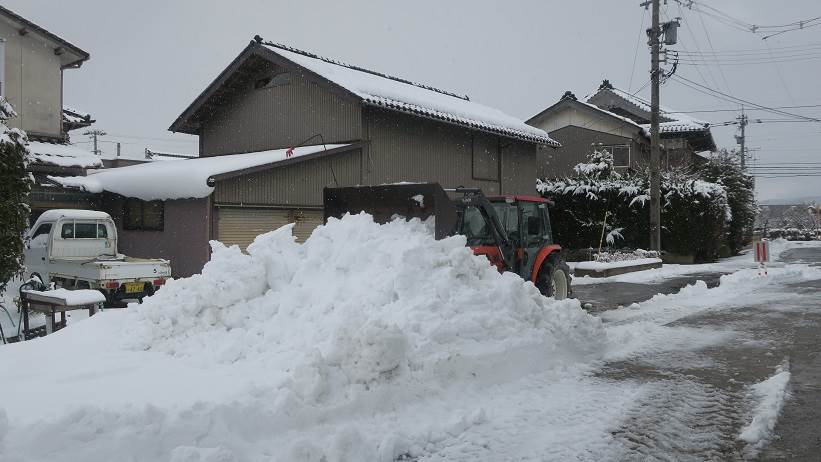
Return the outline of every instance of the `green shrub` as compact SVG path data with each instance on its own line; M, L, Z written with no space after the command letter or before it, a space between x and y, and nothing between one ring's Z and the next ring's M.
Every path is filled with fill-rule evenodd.
M618 230L621 237L614 240L615 247L649 248L649 180L645 174L620 175L606 166L608 158L597 152L591 155L588 163L576 167L577 177L552 180L539 180L537 187L543 196L555 202L550 210L554 239L569 249L597 248L602 238L602 224L607 213L606 235ZM696 261L703 262L717 260L724 238L727 222L731 217L725 189L721 185L669 172L662 174L661 192L662 216L662 247L664 251L694 256Z
M8 128L0 121L0 225L0 272L0 295L4 292L7 282L20 273L23 267L23 236L28 225L29 209L28 200L32 179L26 169L27 164L26 135L20 130Z

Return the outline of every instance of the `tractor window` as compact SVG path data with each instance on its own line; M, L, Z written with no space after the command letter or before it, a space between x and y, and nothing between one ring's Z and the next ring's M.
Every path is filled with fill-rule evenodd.
M474 206L466 207L462 215L461 232L467 239L468 246L492 245L496 244L490 227L479 209Z
M518 208L513 204L505 202L493 202L495 211L508 237L513 243L517 243L519 240L519 219Z
M526 241L529 244L534 244L541 243L544 233L544 223L543 216L536 202L521 202L520 205L522 212L522 219L525 225Z

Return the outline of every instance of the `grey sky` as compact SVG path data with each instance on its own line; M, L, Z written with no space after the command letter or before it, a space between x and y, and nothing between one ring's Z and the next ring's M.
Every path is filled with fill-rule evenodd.
M111 134L105 140L120 141L129 156L139 155L144 148L196 153L196 137L167 133L170 123L255 35L330 57L470 95L473 99L525 119L553 103L569 88L580 97L594 90L604 77L620 88L636 90L648 80L649 56L642 30L648 26L649 14L638 6L639 0L507 1L345 1L200 1L8 0L2 4L89 52L92 58L80 69L65 72L65 103L92 113L99 122L95 125ZM680 66L677 75L768 107L821 104L820 74L821 58L777 64ZM821 123L773 123L748 126L748 145L759 162L820 161ZM715 50L768 50L760 35L738 31L712 19L680 8L671 0L666 8L667 16L684 18L676 50L710 52L706 29ZM710 5L752 24L782 24L821 15L821 5L815 0L703 0ZM662 105L679 110L738 109L738 105L720 101L671 81L662 87ZM761 199L813 196L821 197L821 176L757 180ZM820 27L790 33L768 40L770 48L821 43ZM735 127L713 129L719 147L735 147ZM737 112L693 113L704 121L721 122L735 119ZM813 117L821 117L821 108L788 110ZM752 118L783 118L777 115L754 111ZM635 67L634 57L640 34L641 42ZM649 99L648 87L638 94ZM81 135L74 135L74 141L85 141Z

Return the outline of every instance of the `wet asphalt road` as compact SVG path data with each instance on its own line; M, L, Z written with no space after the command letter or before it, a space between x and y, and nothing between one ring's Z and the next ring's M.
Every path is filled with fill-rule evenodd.
M821 279L774 289L767 300L784 299L783 303L764 302L760 305L725 310L707 311L680 319L667 325L709 330L733 331L733 339L710 347L688 351L672 351L646 354L628 361L608 364L599 376L607 379L637 381L648 385L651 391L635 405L620 428L612 433L621 451L620 460L667 460L676 461L731 460L764 460L821 461ZM737 436L750 419L751 398L747 388L772 376L777 366L788 363L792 375L790 386L791 397L785 405L771 441L762 451L752 451ZM670 279L657 284L634 284L620 283L579 286L575 294L580 300L592 303L591 312L595 313L647 300L657 293L675 293L682 287L700 279L715 287L721 274L703 274ZM821 247L792 249L781 255L781 261L821 266Z

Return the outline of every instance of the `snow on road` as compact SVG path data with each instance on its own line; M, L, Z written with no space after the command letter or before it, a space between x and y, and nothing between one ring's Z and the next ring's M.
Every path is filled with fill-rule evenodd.
M787 388L791 376L787 362L776 368L776 373L771 377L750 387L750 395L756 402L750 423L743 428L739 435L740 439L748 443L747 454L753 456L767 443L772 436L779 415L788 396Z
M260 461L620 460L650 451L674 448L689 454L723 454L726 449L720 437L733 423L733 394L668 374L655 379L617 371L638 356L658 357L661 352L692 352L733 339L733 331L679 326L669 322L722 305L725 310L787 283L820 277L819 270L800 265L774 269L767 281L747 270L728 276L713 290L698 284L679 293L615 311L601 319L585 313L576 300L555 301L541 297L533 285L509 274L499 274L467 248L461 236L435 242L428 224L416 220L377 225L367 215L355 215L319 227L303 245L294 243L289 226L259 237L246 253L215 243L212 259L200 275L172 282L143 304L106 312L45 338L0 348L0 459L7 461ZM726 417L705 425L704 416L710 412ZM700 437L680 440L689 428Z

